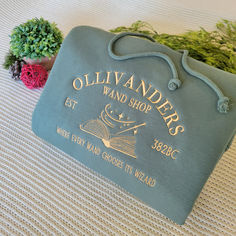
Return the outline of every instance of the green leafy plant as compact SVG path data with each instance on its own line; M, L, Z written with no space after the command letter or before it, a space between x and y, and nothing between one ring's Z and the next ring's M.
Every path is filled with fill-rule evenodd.
M10 49L15 56L19 58L25 58L23 57L34 59L39 59L43 57L47 57L51 58L53 56L58 52L60 47L63 40L62 32L58 29L55 23L51 23L41 17L40 19L36 18L27 21L27 22L20 25L14 28L10 37L11 38L10 43Z
M19 58L14 55L11 51L10 51L6 54L4 63L3 65L4 69L9 69L11 65L13 65Z
M164 33L160 34L155 31L151 25L146 22L140 21L135 22L129 27L121 26L109 31L116 33L123 32L133 32L146 34L154 38L157 42L165 45L175 50L183 49L187 49L189 51L189 55L194 58L217 68L236 74L236 21L234 22L226 20L222 20L216 24L216 30L208 33L203 27L196 31L189 31L183 34L177 35L166 34Z

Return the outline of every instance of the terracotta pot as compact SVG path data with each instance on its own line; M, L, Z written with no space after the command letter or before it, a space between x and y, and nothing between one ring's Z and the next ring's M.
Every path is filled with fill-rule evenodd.
M43 66L44 66L47 71L51 70L51 69L53 65L57 55L54 56L49 59L48 57L43 57L40 59L32 59L24 57L23 60L28 64L39 64Z

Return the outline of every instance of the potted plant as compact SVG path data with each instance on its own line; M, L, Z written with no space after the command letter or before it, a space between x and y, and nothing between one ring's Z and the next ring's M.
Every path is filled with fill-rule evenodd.
M28 64L40 64L44 66L48 70L50 70L53 64L60 47L63 40L63 36L61 31L57 27L55 23L51 23L41 17L40 19L34 18L14 28L10 37L11 38L10 43L10 50L17 58L21 58Z

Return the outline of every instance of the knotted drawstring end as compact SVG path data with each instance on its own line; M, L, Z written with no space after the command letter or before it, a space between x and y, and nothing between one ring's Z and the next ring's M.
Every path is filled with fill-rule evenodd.
M221 97L218 101L217 108L220 113L227 113L229 110L229 98L227 97Z
M177 78L173 78L169 81L168 85L168 89L172 91L176 90L177 89L181 86L182 82Z

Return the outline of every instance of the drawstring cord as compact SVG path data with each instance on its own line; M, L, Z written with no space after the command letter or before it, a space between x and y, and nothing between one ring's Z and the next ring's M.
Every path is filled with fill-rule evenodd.
M141 57L151 57L149 56L159 57L163 59L168 63L172 73L172 79L169 81L168 86L169 90L175 90L181 86L181 82L178 78L178 74L175 66L173 62L170 57L163 53L157 52L150 52L138 53L123 55L124 56L114 54L113 49L113 47L116 41L125 36L136 36L146 38L152 41L153 42L155 42L156 41L152 38L146 35L135 33L125 32L115 36L115 37L110 40L108 47L108 52L111 57L116 60L124 60Z
M151 57L149 56L158 57L164 59L168 64L171 70L172 74L172 78L169 80L168 85L168 89L172 91L176 90L177 89L181 86L182 82L179 80L177 71L175 65L169 56L163 53L159 52L150 52L138 53L123 55L118 55L114 53L113 48L114 44L121 38L127 36L135 36L144 38L148 39L153 42L156 42L153 38L147 35L137 33L125 32L114 36L110 41L108 45L108 52L111 58L115 59L116 60L125 60L134 58L145 57ZM186 72L187 72L191 75L201 80L205 83L212 89L214 90L218 97L217 110L221 113L227 113L229 109L229 98L223 95L223 94L217 85L212 81L208 78L202 74L193 70L188 66L187 61L188 51L186 50L181 50L181 52L183 52L181 61L182 65Z
M219 88L215 83L208 78L202 74L191 69L187 63L188 50L180 50L180 52L183 52L182 59L182 65L185 70L191 75L201 80L214 90L217 95L219 99L218 98L217 108L220 113L227 113L229 109L229 98L223 95L222 91Z

